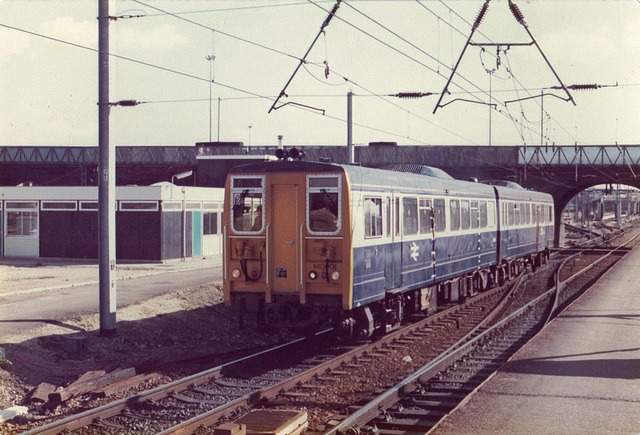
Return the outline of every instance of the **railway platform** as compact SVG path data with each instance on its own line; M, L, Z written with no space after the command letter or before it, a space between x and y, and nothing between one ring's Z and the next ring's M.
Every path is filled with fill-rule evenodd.
M571 433L592 434L640 434L640 273L640 248L635 248L615 266L599 279L593 287L513 356L498 372L479 387L464 404L445 418L429 433L436 434L567 434Z

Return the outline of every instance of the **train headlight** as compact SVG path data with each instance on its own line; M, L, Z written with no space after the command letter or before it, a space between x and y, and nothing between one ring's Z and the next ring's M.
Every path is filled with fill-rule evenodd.
M259 278L260 276L260 274L258 270L254 269L251 272L251 278L255 280Z
M340 277L340 273L337 271L333 271L331 274L331 279L335 281L337 281Z
M316 271L310 271L308 275L309 279L314 280L318 277L316 276L318 276Z
M241 275L241 271L238 269L234 269L232 272L232 277L236 279L240 277Z

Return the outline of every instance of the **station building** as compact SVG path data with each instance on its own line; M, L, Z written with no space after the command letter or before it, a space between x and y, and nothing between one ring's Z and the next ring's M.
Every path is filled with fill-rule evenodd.
M116 259L124 260L164 261L169 260L222 254L222 238L221 229L224 188L179 186L166 182L146 186L116 186ZM98 186L45 187L41 186L9 187L0 186L0 257L44 257L82 259L97 259L99 251L98 210Z

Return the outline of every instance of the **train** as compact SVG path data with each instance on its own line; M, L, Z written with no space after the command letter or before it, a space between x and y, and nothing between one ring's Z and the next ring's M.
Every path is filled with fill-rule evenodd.
M439 307L458 302L507 281L529 265L534 269L548 260L554 237L554 204L551 195L526 189L512 182L500 181L485 183L457 180L437 168L419 165L400 165L377 168L301 160L294 148L291 153L280 151L280 160L236 166L229 171L226 181L223 224L223 289L225 305L237 307L241 321L255 317L257 325L308 328L330 325L341 338L367 338L397 329L408 316L436 311Z

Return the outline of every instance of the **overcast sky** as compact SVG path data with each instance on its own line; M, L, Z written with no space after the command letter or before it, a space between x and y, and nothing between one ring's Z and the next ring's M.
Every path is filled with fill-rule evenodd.
M484 1L401 1L345 0L308 55L306 63L293 78L273 111L268 112L318 33L335 1L275 0L198 1L194 0L115 0L110 3L110 15L122 17L110 23L110 81L110 101L133 99L145 103L134 107L112 107L110 119L111 142L117 145L190 145L207 140L238 141L253 145L276 145L278 135L283 135L285 145L345 145L347 133L347 92L353 92L354 142L395 141L402 145L538 145L541 141L551 144L640 144L640 2L636 0L516 0L530 32L564 85L582 84L617 85L588 91L570 91L576 106L568 99L559 82L535 45L512 45L533 41L513 16L506 0L492 0L471 41L499 43L501 47L469 45L436 114L433 110L462 51ZM63 145L95 146L98 140L98 41L98 0L0 0L0 145ZM419 99L400 99L391 95L403 92L435 93ZM210 119L210 70L214 78ZM542 91L556 95L538 98Z

